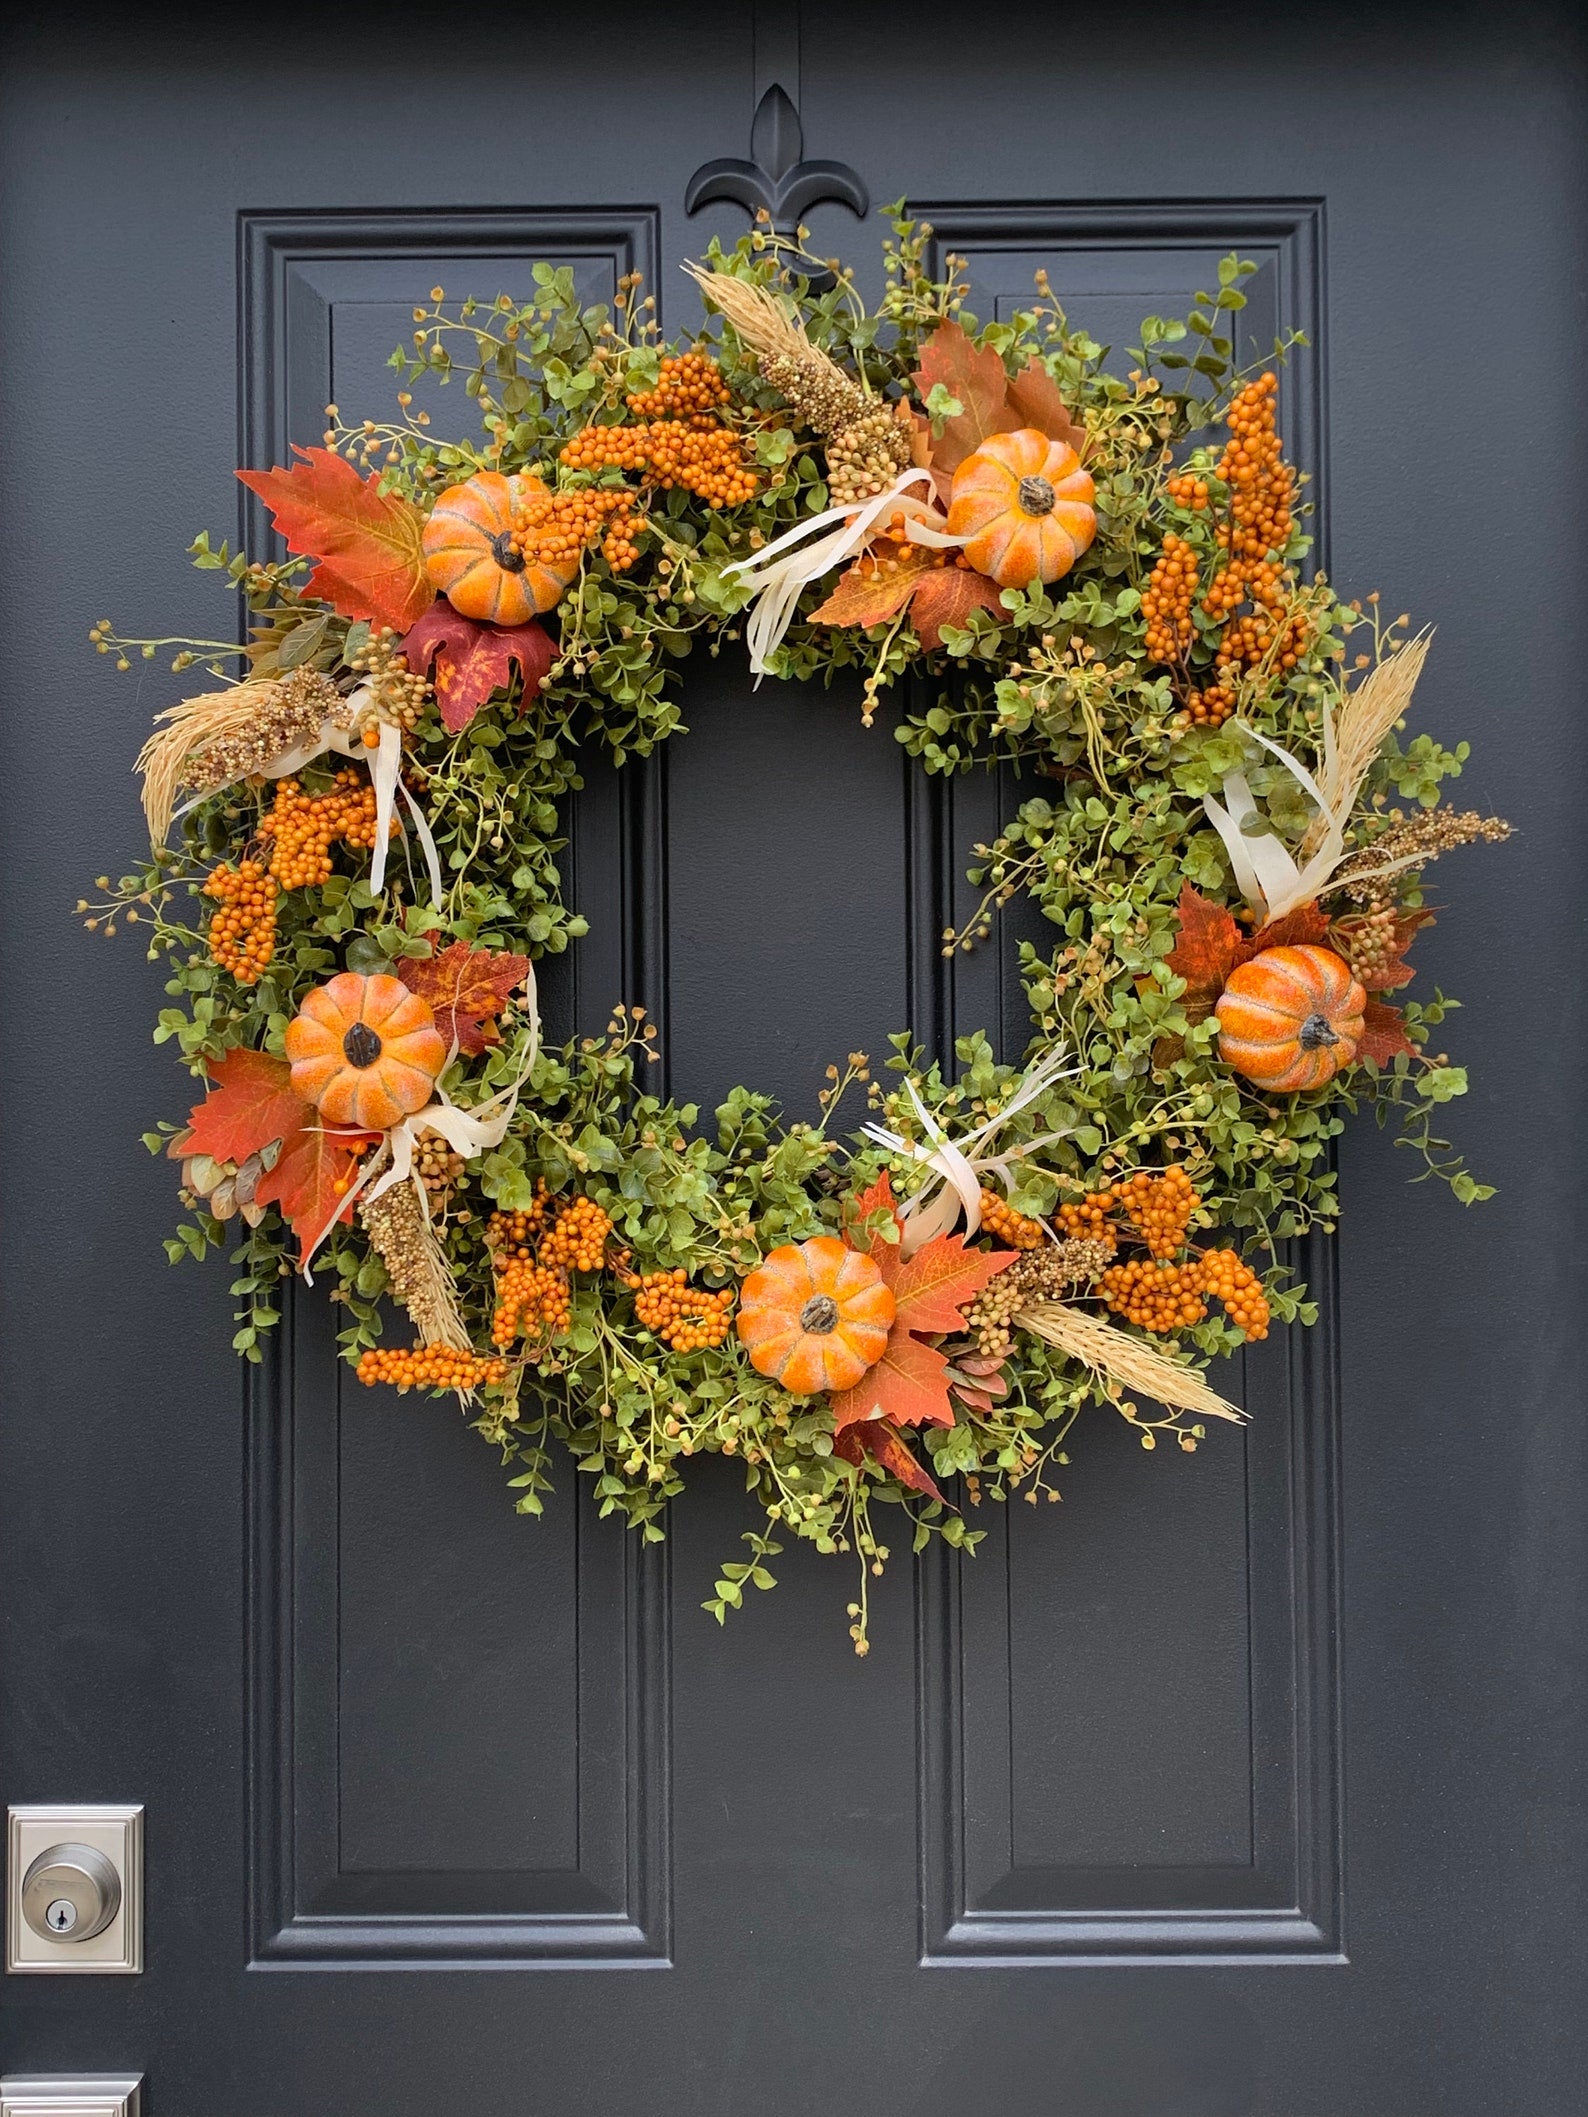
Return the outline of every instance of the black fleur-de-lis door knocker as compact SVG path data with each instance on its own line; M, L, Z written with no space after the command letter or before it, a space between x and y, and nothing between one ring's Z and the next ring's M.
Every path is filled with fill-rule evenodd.
M843 203L860 217L870 210L867 189L853 168L837 161L803 158L803 130L797 107L781 85L773 81L760 98L752 123L749 159L721 158L704 163L691 177L684 198L689 215L712 203L727 202L743 206L753 219L764 210L776 235L792 239L810 208L821 203Z

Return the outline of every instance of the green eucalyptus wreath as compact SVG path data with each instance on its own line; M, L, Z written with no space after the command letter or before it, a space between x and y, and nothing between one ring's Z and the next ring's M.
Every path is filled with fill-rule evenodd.
M737 1454L767 1519L706 1607L737 1608L788 1532L861 1561L851 1632L866 1648L865 1579L888 1555L876 1502L903 1509L913 1538L975 1548L974 1505L1048 1490L1081 1407L1106 1401L1141 1437L1193 1449L1224 1405L1201 1370L1268 1322L1315 1319L1285 1246L1337 1219L1330 1141L1366 1102L1469 1202L1488 1195L1430 1128L1465 1076L1429 1047L1451 1000L1394 1003L1435 855L1506 827L1440 801L1468 754L1401 731L1425 646L1309 571L1306 497L1273 436L1274 377L1236 368L1232 327L1250 265L1233 256L1185 322L1148 318L1121 374L1039 280L1029 310L978 326L956 268L928 276L924 229L893 208L880 304L763 228L697 272L717 321L700 340L665 347L633 280L610 307L580 307L569 270L537 264L529 298L418 307L393 423L329 421L323 449L249 479L298 556L257 561L199 536L191 557L240 591L252 615L240 679L234 641L130 641L101 621L90 636L123 668L166 647L219 686L169 708L142 758L153 855L82 912L104 932L138 921L169 976L158 1028L209 1091L187 1122L146 1136L182 1164L186 1218L167 1247L173 1260L236 1241L237 1351L256 1361L290 1273L311 1258L343 1312L341 1347L364 1377L459 1390L527 1514L540 1511L556 1443L594 1480L601 1507L655 1540L692 1454ZM605 1036L542 1047L531 966L586 931L561 894L559 819L584 755L641 758L681 728L678 668L701 633L712 655L747 631L755 665L786 679L861 671L867 722L884 689L914 676L894 736L932 774L1012 764L1042 785L969 870L985 898L949 951L987 937L998 909L1024 894L1054 927L1052 949L1019 948L1033 1024L1028 1050L1001 1056L984 1033L960 1039L951 1068L898 1034L878 1076L860 1053L830 1067L819 1111L792 1119L745 1087L708 1116L646 1092L653 1026L620 1005ZM966 471L1014 434L1078 472L1096 528L1059 571L1004 579L958 521ZM360 1100L313 1108L300 1053L322 996L397 978L429 1062L397 1125ZM1335 961L1354 994L1302 1050L1333 1050L1299 1091L1237 1067L1227 994L1273 968L1269 948ZM883 1303L888 1351L850 1388L779 1363L777 1301L839 1253ZM441 548L437 501L461 488L517 508L484 569L499 603L484 616ZM481 415L478 444L435 439L414 390L462 378ZM415 1321L417 1348L384 1344L387 1295Z

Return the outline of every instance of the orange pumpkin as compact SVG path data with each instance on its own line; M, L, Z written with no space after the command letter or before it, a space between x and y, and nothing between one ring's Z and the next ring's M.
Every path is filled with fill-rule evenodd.
M428 1103L448 1056L429 1003L392 975L345 972L309 992L285 1034L293 1090L318 1108L326 1123L384 1131Z
M556 604L577 572L577 562L562 568L526 560L515 546L514 513L521 513L530 499L548 491L542 480L527 472L511 476L484 471L440 494L422 535L429 580L464 617L510 626L520 625Z
M874 1260L833 1235L775 1248L743 1282L736 1327L754 1368L798 1396L852 1387L882 1355L895 1314L895 1297Z
M1289 1093L1319 1088L1352 1062L1364 1031L1366 995L1347 962L1332 950L1314 945L1269 947L1232 972L1215 1007L1220 1027L1220 1053L1226 1063L1270 1092Z
M953 476L947 532L960 537L968 564L1002 586L1027 587L1034 581L1050 582L1067 573L1095 537L1094 482L1072 447L1030 428L992 436L961 463Z

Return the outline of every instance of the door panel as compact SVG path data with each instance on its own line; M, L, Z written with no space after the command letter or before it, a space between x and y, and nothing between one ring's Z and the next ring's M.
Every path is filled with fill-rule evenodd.
M1583 908L1584 414L1578 385L1584 52L1568 9L1164 10L994 33L964 10L710 4L471 26L355 4L336 15L11 29L0 477L14 496L5 599L5 1244L0 1800L145 1800L149 1967L140 1979L9 1979L2 1994L7 2069L146 2068L146 2117L717 2112L1115 2117L1565 2117L1588 2100L1582 2029L1584 1470L1577 1350L1580 994L1560 991L1560 941ZM222 605L179 556L194 528L246 522L229 469L318 439L326 401L381 417L416 300L521 283L535 258L571 263L592 299L640 269L674 332L697 313L677 267L743 213L681 208L699 162L745 152L754 100L774 74L797 93L809 153L853 162L878 198L909 194L967 268L980 314L1021 305L1036 266L1120 363L1143 312L1178 313L1229 247L1261 263L1245 320L1259 349L1293 326L1313 340L1284 373L1281 431L1321 486L1319 563L1440 625L1429 724L1474 741L1470 800L1526 825L1511 847L1461 867L1426 961L1469 1004L1449 1032L1476 1085L1451 1122L1501 1196L1462 1216L1367 1127L1344 1142L1341 1245L1297 1258L1324 1318L1231 1369L1252 1426L1166 1461L1100 1411L1076 1429L1059 1505L990 1510L977 1559L896 1560L873 1590L872 1656L849 1653L842 1565L786 1552L779 1586L720 1631L698 1607L749 1520L733 1465L707 1463L658 1553L600 1522L570 1468L540 1521L515 1518L494 1454L451 1411L361 1390L335 1364L332 1311L309 1295L247 1391L230 1354L226 1271L164 1273L170 1180L135 1135L186 1101L181 1075L144 1041L159 983L136 949L77 932L62 910L137 837L127 764L171 682L161 663L117 684L82 655L95 616L214 632ZM1027 1032L1010 922L991 944L945 964L938 937L972 907L964 860L1034 788L1004 776L931 783L859 715L856 686L753 688L730 646L686 665L684 735L644 767L589 764L562 863L591 931L545 978L557 1032L597 1030L620 999L654 1011L671 1092L709 1106L740 1079L808 1110L825 1064L908 1026L932 1052L984 1024L1016 1050ZM819 205L813 238L877 284L875 230ZM1558 1042L1529 1029L1515 996L1549 989Z

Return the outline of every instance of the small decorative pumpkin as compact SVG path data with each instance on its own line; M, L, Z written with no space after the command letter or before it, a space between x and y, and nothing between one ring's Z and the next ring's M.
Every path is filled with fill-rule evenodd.
M850 1388L881 1358L895 1314L895 1297L874 1260L836 1237L824 1236L776 1248L743 1282L736 1327L754 1368L797 1395Z
M1270 1092L1291 1093L1319 1088L1352 1062L1364 1031L1366 995L1347 962L1334 951L1313 944L1267 948L1232 972L1215 1007L1220 1027L1220 1053L1226 1063Z
M1068 571L1095 538L1094 480L1081 466L1075 449L1032 428L992 436L961 463L953 476L947 532L963 539L962 548L970 565L1003 587L1026 588L1034 581L1052 582Z
M429 580L464 617L516 627L556 604L575 575L577 562L564 568L527 560L515 546L515 518L532 498L548 491L542 480L527 472L512 476L483 471L441 493L425 527L422 538Z
M293 1090L317 1107L328 1124L355 1126L363 1130L386 1130L428 1103L448 1055L429 1003L392 975L345 972L309 992L285 1034Z

